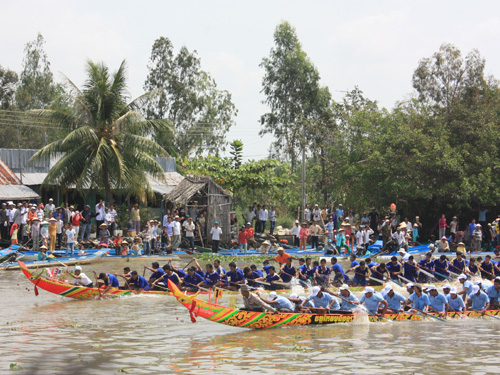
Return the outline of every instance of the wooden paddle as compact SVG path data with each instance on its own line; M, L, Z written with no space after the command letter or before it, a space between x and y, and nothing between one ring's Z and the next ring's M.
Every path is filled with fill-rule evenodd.
M486 312L482 315L485 316L486 316L497 319L500 319L500 317L492 315L487 314L487 312Z
M435 274L444 278L448 280L452 279L451 278L443 274L439 273L436 271L435 270Z
M495 276L494 274L483 269L479 266L478 267L479 270L488 274L492 276L492 277L496 277Z
M435 316L429 313L416 309L417 308L412 307L412 309L426 316L428 316L441 321L446 322L447 322L446 320Z
M399 279L400 278L408 284L411 283L415 283L406 278L401 275L399 275Z
M187 281L183 281L183 283L190 285L201 290L208 292L209 290L200 286L186 282Z

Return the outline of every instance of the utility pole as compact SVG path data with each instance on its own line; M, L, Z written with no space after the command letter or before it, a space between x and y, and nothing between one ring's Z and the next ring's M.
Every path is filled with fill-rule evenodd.
M302 218L299 222L303 222L306 203L306 187L305 183L306 175L305 154L305 146L303 141L302 148Z

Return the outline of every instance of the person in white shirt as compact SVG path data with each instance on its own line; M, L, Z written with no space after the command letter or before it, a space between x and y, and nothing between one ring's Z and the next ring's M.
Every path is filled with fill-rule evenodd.
M108 214L109 212L110 217L109 222L109 231L111 236L114 237L115 234L116 224L117 211L115 209L114 205L111 205Z
M310 206L308 205L306 205L306 208L304 210L304 221L307 221L309 224L311 221L311 213Z
M294 235L294 246L299 246L300 242L300 229L301 229L299 220L295 220L295 226L291 229L290 233L293 237Z
M276 214L275 208L276 207L272 206L270 211L269 212L270 230L270 235L273 235L276 224L276 219L277 215Z
M73 273L67 271L67 274L75 279L73 285L81 285L85 287L92 288L93 288L93 283L91 279L84 273L83 274L82 269L80 266L76 266L74 270L74 274L71 274Z
M189 216L188 217L186 221L184 221L183 225L185 232L185 236L186 238L189 242L192 250L194 251L194 231L196 227L194 223L193 222L193 218Z
M59 250L62 249L61 245L62 247L63 229L63 222L60 218L60 214L57 214L56 217L56 223L57 227L56 232L57 243L57 247Z
M321 220L321 212L318 204L315 204L315 206L312 212L312 214L313 220L320 224Z
M69 252L70 250L71 252L71 256L74 256L74 249L75 241L76 237L75 232L73 229L72 224L69 224L65 232L67 240L67 249L65 255L68 256Z
M212 241L212 249L213 253L217 253L219 249L219 245L221 236L222 234L222 230L219 225L219 221L216 221L210 232Z
M168 221L168 217L170 216L170 210L167 210L164 216L163 215L162 225L165 226L166 226Z
M101 227L99 226L105 222L105 203L101 198L99 202L100 203L97 203L95 207L96 217L96 227L99 228Z
M49 215L49 213L52 213L55 209L55 205L53 203L53 199L51 198L50 197L49 202L45 207L45 208L44 212L46 217L50 216Z
M259 212L260 229L260 233L265 233L266 221L267 223L268 217L268 210L266 209L266 205L263 205L261 210Z
M174 219L175 219L172 223L173 230L172 249L174 251L176 251L181 243L181 228L180 219L178 215L176 215Z

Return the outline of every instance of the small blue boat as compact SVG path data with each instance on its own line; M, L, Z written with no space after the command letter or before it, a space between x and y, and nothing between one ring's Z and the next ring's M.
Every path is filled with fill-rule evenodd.
M87 264L99 259L105 255L109 249L103 249L105 250L98 251L92 254L80 256L75 256L61 257L51 258L44 260L34 260L23 262L29 268L54 267L63 267L66 265L83 264ZM14 262L4 263L0 268L2 270L15 270L20 269L18 262Z

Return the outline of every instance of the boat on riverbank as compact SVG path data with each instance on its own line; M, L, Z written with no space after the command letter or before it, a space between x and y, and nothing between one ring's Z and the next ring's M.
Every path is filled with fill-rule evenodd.
M51 258L43 260L33 260L24 262L18 262L18 261L6 263L0 266L0 270L17 270L21 268L20 265L21 263L27 268L31 268L52 267L64 265L87 264L94 262L103 257L106 253L106 251L98 251L92 254L80 256L58 257Z
M184 294L174 284L169 281L169 286L178 302L188 309L191 315L191 319L193 324L198 316L216 323L237 327L256 329L265 329L283 326L310 325L325 324L350 323L354 321L356 317L356 313L348 314L326 314L304 313L274 313L247 311L243 311L204 301L196 297L196 295L190 296ZM369 322L376 322L385 320L398 321L405 321L409 320L418 321L426 318L424 314L404 313L397 314L386 314L383 319L373 315L368 315ZM484 315L476 311L468 311L464 314L468 317L480 317ZM496 317L500 315L500 310L490 310L485 312L487 315ZM461 317L461 313L448 313L447 318L457 318ZM437 318L440 314L435 314L427 313Z

